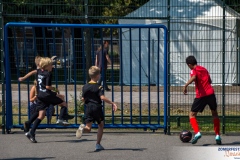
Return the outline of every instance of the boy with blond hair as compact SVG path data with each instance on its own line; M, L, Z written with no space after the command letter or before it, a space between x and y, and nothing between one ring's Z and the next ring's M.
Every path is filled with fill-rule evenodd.
M35 78L37 82L38 80L37 73L38 69L42 68L40 66L40 62L43 57L44 59L47 57L36 56L35 59L35 63L37 67L37 69L32 71L28 73L23 77L19 77L19 80L20 82L25 80L30 77L30 76L35 75ZM60 115L62 114L60 114L59 119L56 123L62 125L66 125L64 120L72 119L75 117L73 116L72 116L67 113L67 109L61 107L60 113L61 111L63 109L65 112L63 116ZM38 116L38 112L35 113L31 116L29 120L24 123L24 132L28 132L31 124L35 121ZM58 88L54 88L54 90L57 94L55 95L63 100L63 98L64 96L59 94ZM49 58L47 58L51 60L52 63L55 62L56 58L57 58L56 56L52 56L51 59Z
M97 81L99 80L100 76L100 69L95 66L91 66L89 70L89 75L91 79L88 83L83 86L82 91L82 99L84 102L86 106L85 113L85 120L86 126L83 124L81 124L76 132L76 137L80 139L82 137L82 133L89 133L91 130L93 121L96 121L98 124L98 129L96 146L95 150L101 150L105 149L100 144L102 138L103 132L104 122L104 117L102 107L102 101L104 101L107 103L112 104L113 110L114 111L118 110L117 109L117 105L113 102L104 96L103 91L103 87L98 84Z
M64 125L68 125L69 123L63 120L62 118L67 112L67 103L57 96L57 93L55 92L55 88L51 86L52 82L52 73L51 75L52 67L52 60L49 58L41 58L39 65L40 69L37 69L37 93L38 91L37 98L37 110L38 116L35 120L32 129L30 130L31 131L26 133L27 138L34 143L38 143L35 139L35 132L38 126L44 118L46 114L46 109L51 105L57 105L61 106L60 115L57 123Z

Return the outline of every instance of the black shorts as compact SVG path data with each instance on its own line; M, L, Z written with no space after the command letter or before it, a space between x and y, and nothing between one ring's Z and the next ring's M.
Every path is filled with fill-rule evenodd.
M104 119L103 111L102 109L102 105L97 104L93 103L88 103L87 105L86 103L85 113L84 117L85 123L93 122L96 121L99 125Z
M47 109L50 105L54 105L53 106L61 104L63 102L65 102L60 98L55 95L57 94L49 94L45 96L38 96L37 103L37 107L38 111L41 110Z
M195 98L193 103L192 106L191 111L194 112L203 112L204 109L206 105L209 105L210 109L215 111L217 109L217 105L216 98L215 94L213 94L211 95L199 98Z
M41 102L39 105L40 106L40 107L38 107L38 105L39 104L34 103L33 102L30 106L30 116L31 116L35 113L37 112L37 108L41 109L39 108L41 108L42 107L41 106L45 106L46 105L41 105ZM49 105L46 109L48 109L46 111L46 115L49 120L54 114L55 112L55 109L53 105Z

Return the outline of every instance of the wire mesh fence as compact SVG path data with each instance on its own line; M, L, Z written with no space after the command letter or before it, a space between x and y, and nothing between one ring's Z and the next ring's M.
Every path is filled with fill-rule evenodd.
M182 87L189 77L190 72L185 63L185 58L189 55L194 55L197 59L199 64L207 68L212 78L218 105L218 109L223 133L235 131L239 132L239 119L240 113L239 106L240 64L239 48L240 42L240 22L239 18L240 4L240 0L195 0L187 1L167 0L163 1L155 0L142 0L118 2L118 1L94 1L89 0L81 1L44 1L39 0L31 1L12 1L2 0L4 22L13 21L21 21L57 23L109 23L132 24L136 23L143 24L163 24L167 26L168 30L168 58L169 62L168 93L168 102L169 126L172 131L178 131L184 129L190 129L188 114L192 103L195 96L194 85L190 86L188 96L182 95ZM34 43L32 29L15 28L15 34L30 30L30 36L23 37L16 39L19 48L16 48L22 53L23 57L16 57L12 47L12 66L14 72L14 63L24 66L25 70L31 69L31 64L25 64L26 58L31 58L39 53L48 55L48 56L56 54L63 60L59 62L59 68L69 57L62 57L63 50L62 33L61 28L55 28L53 33L51 28L45 33L56 34L56 53L52 53L52 39L46 38L48 53L45 53L43 39L36 38L36 42L38 52L34 52ZM110 32L114 32L114 37L111 45L110 52L114 60L114 66L108 72L109 82L112 78L115 85L119 85L119 44L122 43L119 37L119 30L108 30L99 30L93 31L93 36L92 43L96 49L97 45L101 43L102 39L110 39ZM77 68L84 68L83 63L84 51L80 50L85 43L79 37L84 31L74 30L75 43L75 51ZM201 130L209 132L213 131L211 114L207 106L205 111L197 116L198 118ZM71 54L71 44L71 39L65 42L65 52ZM77 78L80 85L86 77L82 76ZM74 73L67 73L69 82L71 82L71 75ZM92 63L94 60L94 51L91 51L92 57ZM58 77L60 81L64 81L64 77ZM25 46L21 46L23 41L27 42ZM38 33L44 34L41 31L36 31L36 37ZM62 75L63 70L56 73ZM17 82L17 74L13 81ZM11 42L14 43L13 37ZM144 42L144 35L142 39Z

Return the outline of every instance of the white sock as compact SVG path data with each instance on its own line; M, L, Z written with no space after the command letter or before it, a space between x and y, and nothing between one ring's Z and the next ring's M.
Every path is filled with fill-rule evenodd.
M194 136L200 136L202 134L199 132Z

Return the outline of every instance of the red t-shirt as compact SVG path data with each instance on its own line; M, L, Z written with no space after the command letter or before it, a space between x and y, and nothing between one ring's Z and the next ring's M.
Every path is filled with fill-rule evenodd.
M208 72L204 67L197 65L193 70L192 68L190 75L191 77L195 75L196 77L195 82L194 80L195 84L196 98L198 98L206 96L213 94L214 94L214 90L212 86L211 85L211 81L210 76Z

